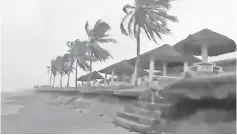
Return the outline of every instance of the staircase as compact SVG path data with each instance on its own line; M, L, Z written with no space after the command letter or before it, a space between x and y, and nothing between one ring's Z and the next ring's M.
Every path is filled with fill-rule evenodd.
M171 104L172 103L164 102L160 102L155 104L147 103L144 105L141 103L137 103L131 106L125 106L123 110L118 112L116 116L114 118L114 123L117 125L130 130L131 131L141 133L150 133L148 134L154 133L154 128L153 130L154 125L161 124L165 123L164 122L164 120L160 117L162 114L162 112L166 111Z

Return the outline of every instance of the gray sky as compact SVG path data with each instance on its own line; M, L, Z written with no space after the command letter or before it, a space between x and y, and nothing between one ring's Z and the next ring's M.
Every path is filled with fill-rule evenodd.
M50 64L50 60L66 52L66 42L78 38L82 40L87 39L84 27L87 20L93 25L96 20L101 19L109 23L112 27L111 35L120 42L117 44L106 44L101 46L111 52L114 58L106 63L97 63L93 65L93 69L100 69L113 63L136 56L136 44L135 40L121 34L119 25L121 20L125 14L122 11L122 7L126 4L134 3L134 0L47 0L2 0L1 7L2 13L1 24L1 58L2 68L1 80L2 91L10 91L21 88L29 88L37 84L48 84L49 80L47 72L46 66ZM202 29L207 28L227 36L237 42L237 20L236 16L237 10L235 6L237 2L236 0L176 0L172 5L171 14L176 15L179 19L179 23L169 25L172 31L171 35L165 36L163 41L160 41L160 45L166 43L172 45L185 38L190 34L198 31ZM141 53L148 51L158 46L144 36L141 37ZM234 53L226 55L210 58L211 61L226 58L235 57ZM74 75L71 79L71 84L74 84ZM79 75L86 74L79 70ZM56 85L58 85L59 79L56 79Z

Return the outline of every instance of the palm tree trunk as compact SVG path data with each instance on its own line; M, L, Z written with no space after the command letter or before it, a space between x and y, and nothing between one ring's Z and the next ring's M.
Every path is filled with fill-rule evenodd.
M54 88L55 80L56 76L54 74L53 86Z
M60 88L62 88L62 74L60 74Z
M76 59L76 67L75 71L76 69L75 76L75 88L77 88L77 72L78 68L77 70L78 65L78 61Z
M90 90L91 86L90 81L91 83L91 79L92 65L92 53L90 48L90 60L89 71L88 84L88 90Z
M137 83L138 79L137 81L138 75L138 70L140 59L140 26L138 26L137 39L136 37L137 41L137 57L135 65L134 73L133 80L134 78L133 82L133 85L137 85Z
M70 79L70 73L72 72L70 72L72 68L72 61L70 64L70 70L68 74L67 87L69 87Z
M69 87L70 77L70 71L68 74L67 85L67 89Z
M51 86L52 75L52 71L50 77L50 83L49 81L50 84L49 85Z

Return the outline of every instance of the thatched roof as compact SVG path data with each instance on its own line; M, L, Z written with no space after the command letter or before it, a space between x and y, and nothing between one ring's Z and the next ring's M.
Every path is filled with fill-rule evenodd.
M105 78L96 71L95 71L90 74L92 74L91 77L92 80L100 79L104 79ZM88 74L84 75L77 79L77 81L88 81L89 76L89 72Z
M100 70L98 72L110 74L112 74L112 72L113 70L116 75L121 75L125 74L128 75L132 75L132 74L134 71L134 66L133 66L130 64L129 63L127 60L123 60L123 61L116 63L110 66ZM139 69L139 75L140 77L146 75L150 74L146 71L142 69Z
M189 61L187 62L192 63L200 61L199 59L194 57L195 56L189 55L182 55L178 52L171 46L167 44L166 44L145 53L140 56L140 68L147 69L149 69L149 64L151 55L155 60L155 69L157 70L161 70L163 65L162 66L163 62L167 62L168 63L168 67L173 67L179 65L183 65L184 60L185 61ZM129 62L133 65L135 65L136 59L136 57L129 60Z
M208 29L204 29L196 33L190 35L185 39L181 41L174 45L174 48L180 52L184 53L191 54L198 56L201 56L201 46L205 44L208 46L208 55L211 56L215 56L219 55L236 51L236 46L235 42L231 39L218 33L212 31Z

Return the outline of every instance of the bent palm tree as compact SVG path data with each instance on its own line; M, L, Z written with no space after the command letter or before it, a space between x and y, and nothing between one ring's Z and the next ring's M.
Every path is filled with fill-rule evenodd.
M107 38L111 35L107 34L107 32L112 29L111 28L109 24L105 22L101 21L103 20L98 20L94 26L94 28L93 29L89 29L89 22L87 21L85 25L85 29L88 37L88 50L89 58L90 62L89 73L90 74L88 78L88 89L90 89L91 76L92 68L92 62L95 61L105 61L110 57L112 58L111 54L106 50L98 45L101 43L116 43L118 42L114 39L110 38Z
M71 52L72 52L73 44L74 46L73 42L69 41L68 40L67 44L69 55L69 64L70 62L69 70L72 70L74 61L75 61L73 56ZM69 87L70 79L70 73L72 72L68 72L68 78L67 83L67 87ZM77 67L76 69L76 74L77 72Z
M160 39L162 39L162 35L168 35L166 34L170 33L170 29L167 26L167 21L176 22L178 21L176 17L168 14L167 11L171 8L171 4L169 3L173 0L135 0L135 4L133 5L128 5L128 4L123 7L123 11L127 14L126 15L122 20L120 25L121 31L124 34L128 36L133 36L136 38L137 42L137 57L135 65L133 80L133 84L137 86L137 77L138 69L140 58L140 37L141 29L143 29L149 39L154 41L157 45L156 36ZM127 23L127 29L125 29L125 23Z
M55 59L55 64L57 71L60 75L60 88L62 88L62 78L64 74L65 76L65 71L70 71L69 68L68 70L66 65L65 67L65 63L69 62L68 61L68 54L65 54L63 57L59 56Z
M89 64L87 62L87 58L86 54L87 50L87 45L86 47L87 42L85 41L81 41L77 39L73 42L68 42L67 44L69 49L68 51L70 55L69 56L69 60L71 61L70 64L70 70L73 66L73 64L76 60L76 64L75 71L76 69L75 82L75 86L77 89L77 69L78 71L77 67L79 66L82 70L86 71L85 70L89 69ZM69 85L69 82L68 83Z
M54 77L52 86L54 87L56 75L57 75L57 71L56 67L55 60L51 60L51 72L53 76Z
M51 68L50 66L47 66L47 71L48 77L50 73L49 82L49 86L51 86L52 75Z
M62 83L63 69L63 65L62 67L63 63L62 58L61 56L57 56L55 60L55 66L56 70L60 75L60 87L62 87Z
M64 62L63 67L63 72L68 75L67 86L68 87L69 87L69 83L70 75L73 71L74 69L72 66L74 61L70 53L66 53L66 55L65 53L62 59L63 59L63 64Z

